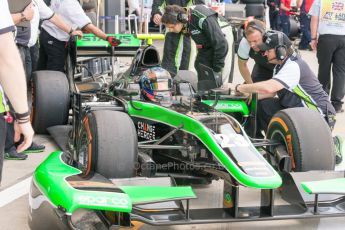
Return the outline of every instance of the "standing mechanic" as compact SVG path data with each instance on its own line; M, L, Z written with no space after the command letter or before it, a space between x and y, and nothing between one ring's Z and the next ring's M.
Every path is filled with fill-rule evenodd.
M302 50L311 50L310 42L311 42L310 22L311 18L309 14L308 13L312 4L314 0L298 0L297 3L297 8L300 8L300 25L302 34L300 43L299 44L299 49Z
M260 50L258 45L262 43L262 39L265 32L265 24L259 20L255 19L248 22L245 27L244 36L241 41L237 52L238 58L238 64L239 70L246 83L250 83L262 81L266 80L271 79L273 74L274 64L268 63L267 56L264 56ZM251 74L247 64L249 58L251 58L256 61Z
M290 26L291 28L290 21L290 14L291 4L291 0L280 0L280 20L281 24L280 27L282 32L289 36L290 32Z
M259 93L258 112L257 116L258 122L258 129L261 131L266 131L269 123L275 113L283 109L297 107L306 107L318 111L327 121L332 130L335 123L335 111L329 99L327 94L323 89L320 83L305 61L297 54L293 50L291 41L284 33L276 31L268 31L263 38L263 42L259 47L267 56L269 62L276 65L274 69L274 74L272 79L260 82L249 84L239 84L235 86L229 83L231 89L238 93L247 93L245 94L255 93ZM336 150L337 162L341 161L341 146L342 140L337 135L334 139Z
M0 0L0 51L0 98L0 182L2 177L5 138L6 132L6 122L9 122L9 118L5 112L9 110L7 108L4 91L12 104L15 111L16 119L15 127L16 127L15 139L18 140L21 133L24 137L24 141L17 148L17 152L22 152L31 145L34 133L30 123L30 115L27 100L25 74L22 65L17 63L21 63L20 57L14 42L12 31L14 31L14 25L9 10L7 0Z
M229 74L222 75L222 71L226 63L231 65L231 61L225 61L232 54L228 51L232 44L226 39L230 38L224 34L220 25L222 18L213 10L203 5L196 5L186 9L176 5L172 5L165 8L165 12L162 18L162 23L172 32L178 33L182 32L190 35L196 44L198 50L196 59L194 65L200 77L201 73L199 64L205 65L211 68L215 73L216 78L223 82L228 82ZM225 26L231 30L231 27L224 22Z
M62 30L49 20L45 20L42 24L42 28L39 40L40 44L40 49L38 65L38 70L51 70L64 72L65 68L65 61L68 49L68 42L70 37L77 28L81 29L85 32L94 34L98 37L108 41L112 46L117 46L120 42L113 36L108 36L101 30L91 23L91 20L86 15L78 1L74 0L51 0L50 7L55 13L60 15L64 21L71 25L70 31L68 32Z
M162 62L162 67L167 70L174 75L180 70L188 70L191 63L190 63L192 52L192 46L191 41L189 36L186 36L182 33L176 33L168 31L165 38L163 55ZM152 15L154 23L158 25L161 24L161 19L164 12L165 7L171 5L177 5L183 7L189 7L196 4L205 4L204 0L154 0L152 7Z
M317 49L317 56L319 65L318 74L318 78L324 89L329 94L331 86L330 79L330 72L332 66L333 80L332 89L330 94L331 96L331 101L337 113L338 112L344 112L342 106L345 93L345 1L328 0L328 1L315 0L311 8L309 13L311 16L311 45L314 50Z

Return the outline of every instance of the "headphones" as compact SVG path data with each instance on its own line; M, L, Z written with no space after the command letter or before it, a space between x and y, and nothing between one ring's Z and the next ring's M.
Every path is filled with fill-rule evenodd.
M184 24L188 23L189 19L188 21L188 15L185 13L178 12L180 13L173 12L169 12L166 14L176 17L177 21Z
M284 44L283 40L283 36L282 32L277 32L278 36L278 44L275 48L275 50L276 58L281 61L284 60L287 54L287 48Z

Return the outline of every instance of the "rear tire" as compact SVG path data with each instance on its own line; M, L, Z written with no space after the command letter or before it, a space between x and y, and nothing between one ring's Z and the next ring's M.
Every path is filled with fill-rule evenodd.
M301 172L313 170L334 170L335 164L334 145L330 129L326 122L319 113L311 109L303 108L291 108L289 109L281 110L274 115L270 122L266 135L267 139L271 139L281 141L286 148L292 163L292 170L296 172Z
M85 116L82 127L80 131L78 147L78 166L82 171L82 176L87 177L92 176L95 171L107 178L129 178L135 176L138 147L136 130L132 121L126 113L114 111L100 110L102 111L93 111Z
M52 126L59 125L63 125L67 124L68 120L69 111L70 105L70 99L69 86L68 81L65 74L57 71L37 71L33 73L32 109L31 117L33 128L37 134L47 134L47 128Z

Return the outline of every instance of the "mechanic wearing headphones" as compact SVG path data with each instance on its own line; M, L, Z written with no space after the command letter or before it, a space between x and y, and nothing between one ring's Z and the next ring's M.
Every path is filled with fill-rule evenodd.
M245 24L245 28L244 35L245 35L240 42L239 47L237 52L238 58L238 64L239 70L246 83L250 83L262 81L272 78L274 66L274 64L268 63L267 57L263 55L258 46L258 45L262 43L262 39L265 32L265 24L259 20L253 19ZM249 58L252 58L255 62L251 75L247 63Z
M189 34L196 44L198 50L196 59L194 64L199 76L201 73L199 64L205 65L211 68L215 73L217 79L222 80L222 82L228 82L228 76L222 76L222 69L224 68L226 59L228 54L229 46L226 36L223 32L220 25L222 18L213 10L203 5L197 5L186 9L176 5L172 5L165 8L165 12L162 18L162 22L171 32L180 33L181 31L186 34ZM224 22L224 23L226 27L226 22ZM230 56L231 52L229 52Z
M98 37L108 41L112 46L116 46L120 43L114 36L108 36L101 30L91 23L91 20L86 15L78 1L74 0L51 0L50 4L50 8L61 17L66 22L71 25L73 25L68 34L46 19L42 24L42 28L39 40L40 44L40 49L38 65L38 70L51 70L64 72L65 63L68 47L68 42L73 32L78 28L82 29L83 32L92 33Z
M164 48L162 60L162 67L167 70L174 75L180 70L188 70L190 65L190 61L192 53L192 46L191 41L189 36L186 36L182 33L175 33L168 31L165 37ZM164 12L164 7L171 5L177 5L183 7L189 7L193 5L200 4L205 4L204 0L154 0L152 6L152 15L154 23L158 25L161 24L161 19Z
M259 131L266 131L269 123L274 114L282 109L298 107L305 107L316 110L326 119L331 129L333 129L335 122L335 110L330 101L327 94L323 89L320 83L305 61L293 50L291 41L284 33L277 31L268 31L264 36L263 43L259 45L260 50L265 52L269 62L276 65L274 70L272 79L260 82L249 84L229 84L230 88L236 92L248 94L255 93L259 93L258 111L257 115L258 127ZM334 136L334 140L336 148L337 163L340 163L341 159L342 139L338 136Z

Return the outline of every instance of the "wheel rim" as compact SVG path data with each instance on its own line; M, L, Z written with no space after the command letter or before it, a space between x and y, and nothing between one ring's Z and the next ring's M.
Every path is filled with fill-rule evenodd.
M291 162L291 170L294 171L296 167L295 160L292 151L289 151L289 146L287 142L286 143L286 138L284 134L279 130L274 130L276 131L273 131L269 138L269 139L274 140L279 142L284 146L287 153L289 154ZM270 147L269 148L270 152L274 152L274 146ZM272 158L272 156L269 157ZM291 146L290 148L292 148Z

